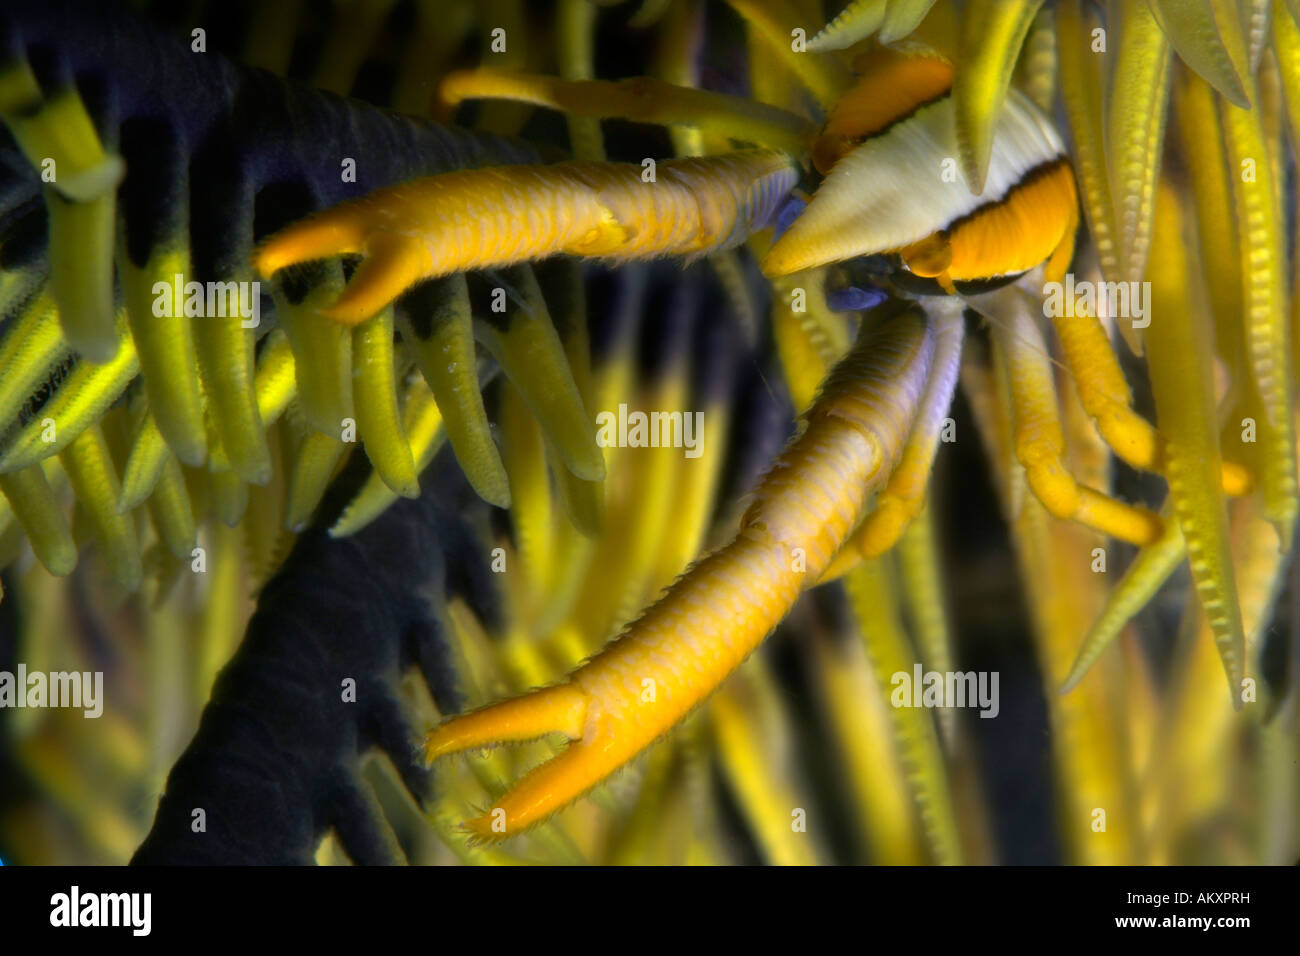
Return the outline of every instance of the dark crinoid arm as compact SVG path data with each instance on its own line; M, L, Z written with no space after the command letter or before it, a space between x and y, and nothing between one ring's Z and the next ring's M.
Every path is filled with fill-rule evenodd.
M291 556L263 590L241 646L217 679L196 735L172 769L150 833L133 858L133 864L310 864L322 838L332 829L354 863L393 864L405 859L369 785L361 776L362 758L373 747L386 753L418 803L425 798L428 775L414 749L415 732L407 722L395 689L405 667L417 664L440 709L458 708L435 604L444 593L461 591L482 614L493 615L482 582L457 582L457 568L484 567L482 557L461 553L474 546L468 529L428 496L398 502L362 532L345 539L329 538L325 522L301 536Z

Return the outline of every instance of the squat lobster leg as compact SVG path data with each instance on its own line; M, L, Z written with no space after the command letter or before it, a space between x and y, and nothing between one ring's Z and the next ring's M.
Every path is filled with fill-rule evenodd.
M1041 331L1016 292L998 294L1006 324L996 327L997 341L1004 354L1011 388L1014 439L1017 458L1025 470L1029 487L1050 513L1061 519L1076 521L1090 528L1140 546L1152 544L1162 531L1160 518L1146 509L1127 505L1075 481L1062 460L1065 445L1051 369Z
M450 172L390 188L327 211L283 230L261 247L254 258L257 269L266 278L284 267L315 259L359 253L367 257L336 303L320 313L350 326L367 320L417 281L462 272L522 263L561 254L629 261L665 255L696 255L736 246L769 221L778 204L794 188L799 171L784 152L757 150L707 158L663 161L650 182L637 164L576 161L547 166L516 166Z
M1095 314L1079 312L1072 316L1060 314L1054 318L1054 326L1063 349L1066 363L1076 383L1081 401L1108 446L1124 461L1135 468L1160 473L1165 471L1166 453L1164 440L1153 426L1132 409L1130 392L1103 326ZM1235 462L1223 461L1221 468L1221 484L1225 493L1234 496L1246 495L1251 490L1252 476L1247 468Z
M907 307L863 337L832 373L809 413L804 433L780 456L762 482L734 540L698 563L606 649L560 684L453 719L432 731L424 743L428 760L457 751L562 732L574 740L562 754L526 775L489 813L466 824L479 839L495 840L519 833L575 800L668 732L723 682L789 611L802 591L817 582L855 525L868 496L886 480L896 464L917 411L933 359L934 336L916 307Z

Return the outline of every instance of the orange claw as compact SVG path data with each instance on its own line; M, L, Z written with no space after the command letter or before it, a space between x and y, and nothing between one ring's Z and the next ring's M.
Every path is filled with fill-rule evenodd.
M488 813L466 824L479 840L500 840L525 830L580 797L664 735L709 696L787 614L803 590L817 582L858 521L865 501L893 470L912 426L934 356L934 335L914 306L868 330L831 374L807 416L807 427L766 474L733 542L697 563L614 642L562 683L449 720L427 735L424 752L431 759L456 751L562 732L574 740L561 754L525 775Z
M510 265L565 254L625 261L667 255L696 255L736 246L765 225L797 180L797 167L785 153L769 150L755 150L710 157L661 161L656 167L641 164L576 161L547 166L518 166L455 171L399 185L323 212L274 235L255 252L254 265L265 278L284 267L318 258L361 253L366 259L335 304L319 311L336 321L353 326L373 316L418 280L467 271Z

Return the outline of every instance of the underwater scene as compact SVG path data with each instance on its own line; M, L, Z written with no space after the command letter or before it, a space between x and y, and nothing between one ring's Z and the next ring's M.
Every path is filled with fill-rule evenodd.
M1300 861L1300 569L1296 564L1300 318L1296 155L1300 142L1300 0L0 0L0 860L6 865L1290 865Z

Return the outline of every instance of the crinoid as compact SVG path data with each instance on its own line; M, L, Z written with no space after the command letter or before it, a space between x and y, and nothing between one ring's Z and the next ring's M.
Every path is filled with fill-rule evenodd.
M175 783L207 780L225 694L251 707L267 625L307 569L353 552L330 543L369 528L354 553L371 562L399 497L460 503L437 533L475 537L478 546L411 547L434 583L422 609L409 567L376 576L402 614L376 623L375 688L390 686L413 653L435 693L419 693L436 798L401 742L407 719L392 700L321 736L303 793L371 743L386 751L441 841L464 860L507 859L513 837L551 861L647 859L647 832L700 833L701 752L715 756L732 801L765 859L805 863L834 856L800 830L788 708L776 690L792 677L755 650L789 618L819 727L873 858L895 862L985 859L969 736L944 692L966 686L948 619L936 467L962 416L978 430L1014 553L1002 566L1021 583L1046 694L1067 855L1086 862L1168 862L1217 808L1291 799L1300 783L1276 763L1297 744L1272 716L1293 703L1263 653L1297 518L1292 167L1300 125L1300 11L1292 3L1056 0L648 1L636 11L582 1L451 3L358 3L353 25L259 15L242 35L248 62L308 76L316 90L179 48L129 74L123 55L155 49L154 26L86 9L7 14L0 105L7 130L0 245L5 326L0 348L0 560L16 562L24 543L53 576L73 572L83 539L93 540L121 596L145 586L163 602L218 522L245 530L258 581L274 583ZM301 859L332 823L353 856L387 858L365 816L353 775L283 853ZM1185 565L1193 590L1171 668L1129 627ZM1227 762L1265 748L1274 782L1235 795ZM148 854L184 859L184 833L154 833ZM725 859L714 837L684 836L692 860ZM305 636L304 653L351 662L347 647ZM780 393L799 413L791 436Z

